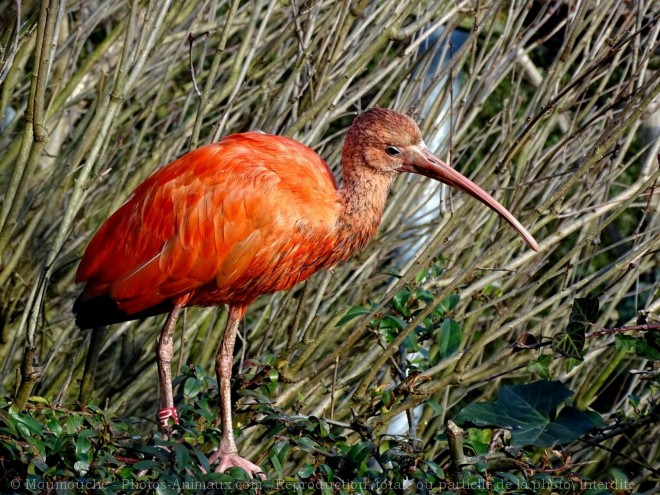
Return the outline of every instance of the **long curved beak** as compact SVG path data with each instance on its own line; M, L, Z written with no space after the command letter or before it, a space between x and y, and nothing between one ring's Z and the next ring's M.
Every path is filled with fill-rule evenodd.
M504 207L486 191L433 155L423 143L416 146L410 146L404 149L404 165L401 170L425 176L444 183L450 186L465 192L483 203L503 217L521 236L531 249L538 251L539 247L536 241L523 225Z

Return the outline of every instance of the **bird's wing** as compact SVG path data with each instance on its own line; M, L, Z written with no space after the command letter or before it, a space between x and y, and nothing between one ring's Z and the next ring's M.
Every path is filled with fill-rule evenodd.
M276 237L287 236L287 226L296 223L298 217L319 216L317 221L331 223L334 205L330 199L335 190L334 179L324 162L310 149L285 138L254 133L228 136L218 143L199 148L158 171L143 183L120 209L108 219L90 243L78 269L76 280L87 282L83 300L106 294L113 298L126 313L133 314L216 281L218 288L229 285L243 274L258 253L262 253ZM316 202L322 204L311 213L308 207Z

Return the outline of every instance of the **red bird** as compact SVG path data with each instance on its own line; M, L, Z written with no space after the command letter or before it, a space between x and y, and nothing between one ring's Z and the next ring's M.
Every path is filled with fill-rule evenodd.
M430 153L414 120L392 110L373 108L359 115L350 128L342 151L343 186L339 189L328 166L311 148L285 137L252 132L232 135L189 153L154 173L134 191L126 203L105 222L87 247L77 272L76 281L87 283L73 308L80 328L92 328L169 312L157 344L161 407L158 418L164 428L169 417L178 422L173 401L170 363L173 355L172 335L179 312L186 306L228 306L229 319L215 360L221 401L222 435L219 449L209 458L211 463L218 461L217 472L236 465L255 476L262 468L239 456L234 440L231 411L230 386L233 352L238 326L249 304L262 294L286 290L320 270L347 259L364 248L373 237L379 225L390 185L402 171L426 176L463 190L496 211L517 230L532 250L539 246L525 228L489 194Z

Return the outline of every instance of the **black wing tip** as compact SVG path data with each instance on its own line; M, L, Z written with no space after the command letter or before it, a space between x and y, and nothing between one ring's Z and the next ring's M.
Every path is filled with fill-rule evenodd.
M127 315L118 309L117 303L113 299L108 296L101 296L88 299L83 299L81 294L75 301L72 310L75 316L76 325L81 329L88 329L105 326L126 320Z
M117 302L108 295L102 295L88 299L83 299L81 294L75 301L72 308L77 326L81 329L91 329L162 314L171 311L173 304L169 301L165 301L161 303L134 314L128 314L119 308Z

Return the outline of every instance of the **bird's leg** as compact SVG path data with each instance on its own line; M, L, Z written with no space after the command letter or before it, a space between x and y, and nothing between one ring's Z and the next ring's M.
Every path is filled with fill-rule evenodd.
M159 375L160 395L160 409L157 414L157 420L160 427L167 433L169 433L169 423L168 421L171 417L175 425L179 423L178 415L174 403L172 385L172 379L171 364L174 352L173 337L173 333L178 316L183 306L178 300L169 314L157 340L157 359Z
M216 373L219 386L222 428L222 434L219 449L210 456L209 463L213 464L216 460L220 462L215 470L221 473L232 467L238 467L244 470L251 476L259 475L262 479L266 477L259 466L239 456L234 439L231 406L231 381L233 354L234 346L238 329L240 322L246 311L246 305L230 305L228 319L223 338L216 356Z

